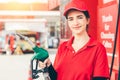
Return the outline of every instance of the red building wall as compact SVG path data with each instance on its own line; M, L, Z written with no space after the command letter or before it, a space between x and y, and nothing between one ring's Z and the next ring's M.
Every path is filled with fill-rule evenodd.
M101 42L103 43L106 48L108 57L109 67L111 68L112 57L113 55L113 51L115 43L114 44L115 40L114 41L115 37L116 27L117 23L116 25L117 21L118 9L118 4L117 0L99 0L98 7L98 15L97 20L98 18L97 26L98 24L97 30L97 34L98 38L97 39ZM118 37L116 45L115 56L114 60L113 69L112 73L111 80L117 80L118 74L119 60L119 56L120 52L119 51L120 47L118 46L120 42L119 38L120 37ZM117 35L119 36L119 34Z
M96 35L97 31L97 19L98 21L97 16L97 12L98 0L82 0L85 1L87 3L89 12L90 14L90 22L88 32L93 38L97 39L97 33ZM93 4L94 4L94 5L93 6Z

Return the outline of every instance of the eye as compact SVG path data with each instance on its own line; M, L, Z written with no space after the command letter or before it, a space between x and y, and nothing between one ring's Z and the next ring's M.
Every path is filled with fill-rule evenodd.
M83 19L83 17L84 16L80 15L76 17L79 19Z
M66 20L71 21L74 19L72 17L67 17L69 18Z

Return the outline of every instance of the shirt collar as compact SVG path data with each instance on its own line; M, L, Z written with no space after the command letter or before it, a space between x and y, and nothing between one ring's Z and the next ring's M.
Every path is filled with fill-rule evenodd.
M90 38L90 39L86 46L89 47L91 47L97 45L97 41L91 37ZM71 47L74 39L74 36L72 36L67 42L66 47Z

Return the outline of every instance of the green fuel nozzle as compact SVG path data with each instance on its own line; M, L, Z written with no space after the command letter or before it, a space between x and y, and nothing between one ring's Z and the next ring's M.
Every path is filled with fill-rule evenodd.
M42 48L35 45L29 38L25 36L20 34L15 34L20 37L21 37L25 40L31 45L34 52L35 53L31 60L31 66L32 76L31 74L32 78L33 79L37 79L39 77L38 73L43 72L44 76L45 74L44 79L46 80L50 80L49 75L46 75L48 71L48 69L46 66L44 69L40 70L38 70L38 65L39 61L45 62L43 61L49 57L48 51ZM36 62L36 66L34 63L34 59ZM35 67L34 68L34 66L35 66Z
M35 54L32 58L32 60L36 59L43 62L43 61L49 57L48 51L44 49L37 46L36 45L33 49L33 50L35 53Z
M39 77L38 73L41 72L43 73L44 79L45 80L51 80L48 73L48 69L46 66L44 69L38 70L37 66L38 67L39 60L40 61L45 62L43 61L49 57L48 51L44 49L37 46L36 45L33 49L35 53L35 54L32 58L31 63L32 77L33 79L37 79ZM34 60L36 60L36 65L34 69L33 67L34 63L33 65Z
M34 49L33 50L35 53L31 60L31 64L32 76L33 79L37 79L39 77L38 73L42 72L44 76L46 73L47 75L48 69L46 66L44 69L38 70L38 65L39 61L45 62L43 61L49 57L48 51L44 49L37 46L36 46L32 48ZM49 75L45 76L44 77L45 80L50 80ZM33 66L34 66L33 62L34 62L35 59L36 61L35 69ZM47 77L47 78L46 79L46 77Z

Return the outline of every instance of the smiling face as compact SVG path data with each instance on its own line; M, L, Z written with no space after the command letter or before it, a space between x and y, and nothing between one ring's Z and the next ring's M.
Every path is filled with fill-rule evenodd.
M83 12L76 10L70 10L68 13L67 17L68 25L70 28L73 34L78 35L82 34L87 32L86 28L87 28L88 23L89 25L89 18L87 18Z

